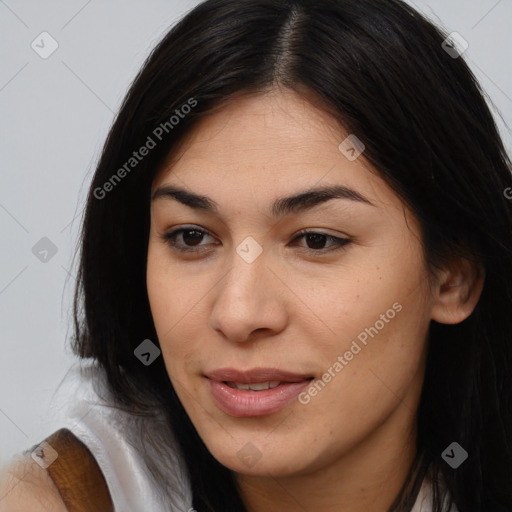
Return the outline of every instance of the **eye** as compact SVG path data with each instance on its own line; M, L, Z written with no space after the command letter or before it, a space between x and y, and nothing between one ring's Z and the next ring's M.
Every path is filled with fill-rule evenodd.
M353 241L352 239L348 238L337 237L323 233L311 230L302 230L298 236L293 241L304 239L308 245L312 245L317 248L305 247L304 250L308 252L315 253L323 252L324 253L339 250ZM330 241L334 244L327 248L323 247L327 241Z
M204 252L204 248L198 250L196 248L204 236L211 236L204 230L193 227L184 227L165 234L162 237L172 248L180 252L184 252L195 253ZM181 235L182 240L185 244L177 242L177 238ZM186 245L190 243L190 246Z
M196 227L184 227L165 234L162 237L171 248L180 252L187 253L200 253L209 250L200 244L205 236L211 236L205 231ZM353 241L352 239L339 237L311 230L302 230L291 242L295 242L302 239L306 240L308 247L301 247L306 252L319 254L339 250ZM327 240L333 244L329 247L325 247Z

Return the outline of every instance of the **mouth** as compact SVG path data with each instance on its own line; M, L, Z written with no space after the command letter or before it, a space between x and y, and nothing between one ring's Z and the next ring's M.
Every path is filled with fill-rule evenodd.
M231 368L212 371L204 375L209 383L211 393L218 407L226 414L237 417L259 416L271 414L280 410L292 402L303 389L308 386L314 377L310 375L300 374L268 368L257 368L242 372Z
M242 390L261 391L268 389L272 389L282 384L280 381L270 381L259 383L249 383L249 384L234 382L223 381L225 384L234 389Z
M279 383L294 383L312 379L312 375L294 373L282 370L270 368L255 368L244 371L231 368L222 368L206 373L205 376L210 379L219 382L242 384Z

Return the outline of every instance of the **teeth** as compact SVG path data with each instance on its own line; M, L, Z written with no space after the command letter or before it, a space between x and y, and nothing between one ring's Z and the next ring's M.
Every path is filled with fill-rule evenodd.
M252 383L248 384L231 382L226 382L226 384L232 388L235 388L239 390L246 390L259 391L263 390L272 389L276 387L280 384L280 381L267 381L269 382L256 383Z

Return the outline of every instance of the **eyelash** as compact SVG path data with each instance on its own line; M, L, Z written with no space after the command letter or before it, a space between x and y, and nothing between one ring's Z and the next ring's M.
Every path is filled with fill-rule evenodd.
M319 235L327 238L335 243L335 247L330 249L318 249L302 248L305 252L318 255L341 250L342 249L353 241L351 238L342 238L315 231L304 229L292 240L294 242L308 235ZM206 249L197 249L188 247L184 248L179 246L176 241L176 237L182 233L187 232L196 232L205 235L211 236L209 233L201 229L193 227L189 227L185 228L181 228L160 236L172 249L182 253L194 253L198 254L209 251Z

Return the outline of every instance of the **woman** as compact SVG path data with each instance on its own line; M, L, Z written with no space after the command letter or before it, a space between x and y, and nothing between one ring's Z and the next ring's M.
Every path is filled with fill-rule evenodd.
M75 353L98 363L81 374L109 407L74 410L68 430L92 452L91 474L103 476L116 510L271 511L512 511L511 443L512 217L510 162L479 86L449 36L400 0L207 0L190 12L154 49L131 87L112 128L90 188L83 228L79 283L75 297ZM51 463L37 489L56 503L70 505ZM159 493L158 504L137 498L139 489ZM48 445L66 446L55 435ZM129 462L119 463L127 450Z

